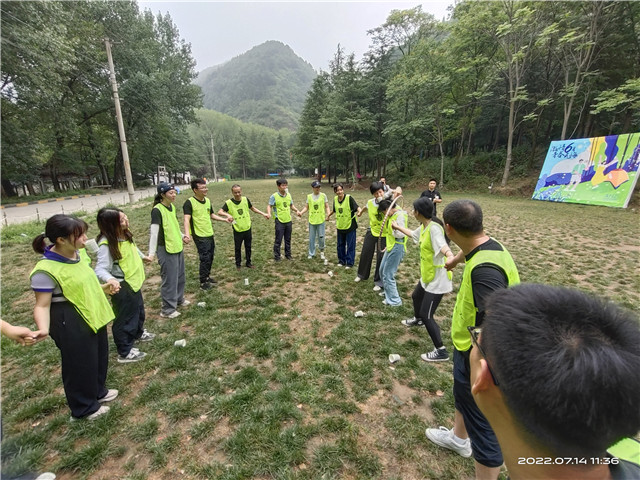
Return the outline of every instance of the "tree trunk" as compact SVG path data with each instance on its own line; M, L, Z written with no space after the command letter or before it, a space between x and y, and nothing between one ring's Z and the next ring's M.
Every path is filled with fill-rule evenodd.
M507 153L505 166L501 183L502 187L506 186L509 176L510 169L512 158L512 152L514 128L515 110L515 101L510 101L508 132L507 149Z
M18 195L17 191L13 185L6 177L2 177L1 179L1 183L3 192L3 196L13 197L17 197Z
M123 174L124 176L123 167L123 160L121 146L119 146L114 162L114 166L113 181L112 186L115 188L121 188L124 183Z

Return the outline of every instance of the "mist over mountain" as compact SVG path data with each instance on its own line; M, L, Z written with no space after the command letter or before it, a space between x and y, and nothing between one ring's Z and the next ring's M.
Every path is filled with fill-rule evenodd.
M297 129L299 117L304 104L307 92L317 74L310 64L295 54L290 47L279 41L267 41L238 56L223 64L207 68L199 73L195 83L201 87L204 95L203 102L205 108L224 113L244 121L276 129L285 128L293 130Z

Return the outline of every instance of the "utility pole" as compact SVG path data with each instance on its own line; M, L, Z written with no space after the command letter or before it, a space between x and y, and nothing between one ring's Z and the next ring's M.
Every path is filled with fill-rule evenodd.
M214 181L217 182L217 173L215 157L214 145L213 141L213 137L212 134L210 138L211 144L212 159L213 165Z
M104 38L110 73L110 79L112 87L114 103L115 103L116 115L123 159L125 175L129 199L129 203L134 203L134 197L135 195L129 159L125 133L122 116L113 61L111 51L111 45L109 39Z

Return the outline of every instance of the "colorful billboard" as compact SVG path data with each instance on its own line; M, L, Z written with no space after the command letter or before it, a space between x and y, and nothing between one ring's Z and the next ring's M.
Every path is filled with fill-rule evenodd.
M602 137L556 141L551 142L532 198L538 200L608 206L626 208L637 180L640 163L640 133L627 134Z

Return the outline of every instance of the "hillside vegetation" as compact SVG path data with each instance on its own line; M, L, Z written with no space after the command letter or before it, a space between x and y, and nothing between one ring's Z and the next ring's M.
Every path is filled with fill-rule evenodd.
M194 82L202 88L204 107L224 113L244 121L276 129L285 128L296 130L306 95L316 75L312 66L294 53L290 47L278 41L268 41L231 60L225 64L209 68L201 72Z

